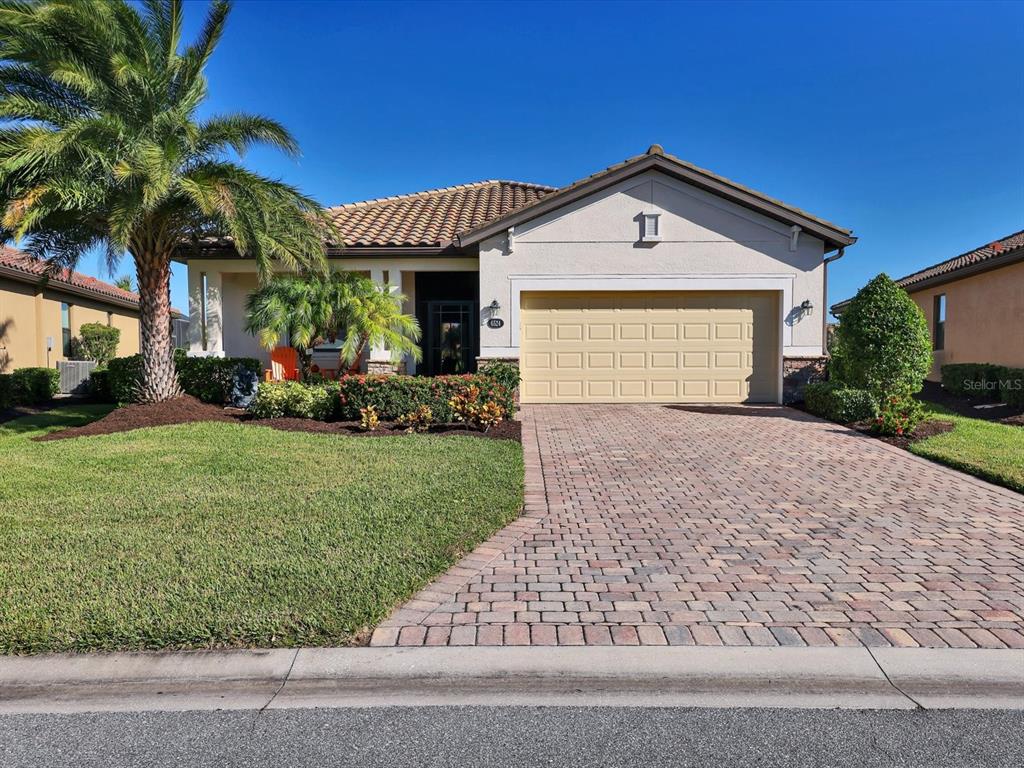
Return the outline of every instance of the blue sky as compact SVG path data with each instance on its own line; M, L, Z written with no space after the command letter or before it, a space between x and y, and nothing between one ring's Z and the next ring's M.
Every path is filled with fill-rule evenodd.
M852 229L861 240L831 270L830 301L846 298L879 270L896 277L1024 228L1024 81L1020 60L1024 44L1024 4L1002 3L426 3L258 2L238 1L209 74L211 89L210 112L253 111L280 119L297 135L304 154L298 162L260 151L247 156L252 167L297 185L327 205L489 178L502 178L563 185L661 143L669 152ZM177 267L172 282L172 301L186 307L185 270ZM190 30L198 26L206 3L190 2L186 10ZM83 270L107 277L99 264L83 263Z

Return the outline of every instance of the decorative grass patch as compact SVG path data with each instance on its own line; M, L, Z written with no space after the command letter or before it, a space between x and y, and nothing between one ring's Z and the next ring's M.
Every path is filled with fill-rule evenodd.
M1024 427L1015 426L961 416L937 404L925 403L927 410L926 418L935 418L954 422L954 430L912 444L909 449L916 454L953 467L1020 492L1024 493Z
M348 644L489 535L515 518L522 504L522 454L518 442L414 435L377 440L288 432L244 424L196 423L51 442L34 442L31 436L103 416L109 408L79 405L9 422L0 426L0 652L323 645Z

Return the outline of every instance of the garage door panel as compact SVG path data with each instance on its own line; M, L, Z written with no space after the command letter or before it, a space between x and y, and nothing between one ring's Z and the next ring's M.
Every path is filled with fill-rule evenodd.
M776 401L779 363L777 300L771 293L706 293L688 292L641 294L596 293L524 294L521 315L522 402L614 402L673 401L706 402Z

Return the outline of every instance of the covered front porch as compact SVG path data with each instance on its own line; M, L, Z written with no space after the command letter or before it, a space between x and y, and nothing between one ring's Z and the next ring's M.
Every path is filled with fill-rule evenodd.
M480 305L478 259L461 257L333 258L328 261L331 269L359 272L369 277L378 285L400 292L406 297L402 310L417 317L422 332L421 345L423 356L419 363L406 355L398 369L411 374L435 375L474 372L479 351ZM241 259L189 258L188 263L189 310L189 354L196 356L254 357L269 365L269 351L261 346L257 338L245 331L247 297L259 286L255 262ZM382 347L370 348L360 367L363 372L380 373L395 371L389 350ZM324 345L313 349L313 362L322 368L337 369L337 346Z

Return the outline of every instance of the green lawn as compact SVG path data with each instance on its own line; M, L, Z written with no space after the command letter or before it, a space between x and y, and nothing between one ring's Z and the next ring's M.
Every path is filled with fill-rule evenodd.
M286 432L246 425L203 423L40 443L28 439L41 432L90 421L108 410L98 406L78 406L0 424L0 652L345 644L449 566L463 553L517 516L522 500L522 457L519 443L460 436L353 437Z
M1006 425L958 415L936 404L926 402L927 417L953 422L956 426L952 432L931 437L911 445L910 450L916 454L948 465L1001 485L1024 493L1024 427Z

